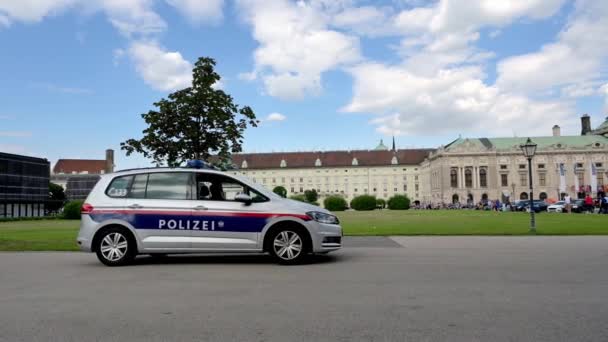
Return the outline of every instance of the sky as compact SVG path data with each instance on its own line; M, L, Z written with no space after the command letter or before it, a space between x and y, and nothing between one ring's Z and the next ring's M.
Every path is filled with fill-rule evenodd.
M245 152L298 151L374 148L382 138L388 146L393 135L399 148L436 147L461 137L550 135L553 124L561 125L564 136L580 134L580 114L589 113L594 127L604 121L608 107L608 1L528 0L524 1L466 0L387 0L381 1L341 0L0 0L0 151L44 157L53 163L60 158L104 159L104 149L115 148L117 168L148 166L150 162L139 155L125 156L119 142L140 137L145 126L141 116L163 97L190 84L192 64L201 56L214 57L221 80L216 86L233 96L237 104L251 106L262 123L245 131Z

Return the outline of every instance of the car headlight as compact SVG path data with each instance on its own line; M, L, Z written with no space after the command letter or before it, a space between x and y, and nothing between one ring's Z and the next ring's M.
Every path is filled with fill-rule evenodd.
M314 220L320 223L329 224L339 224L339 220L336 216L329 214L318 212L313 211L311 212L307 212L306 214Z

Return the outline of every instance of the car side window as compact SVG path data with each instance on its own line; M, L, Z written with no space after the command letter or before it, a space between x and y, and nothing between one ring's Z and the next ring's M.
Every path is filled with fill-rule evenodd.
M186 200L192 198L192 173L186 172L168 172L166 173L150 173L148 176L147 186L145 192L145 198L150 199Z
M268 200L267 198L256 191L250 188L246 185L232 178L217 174L197 173L196 178L197 198L200 200L223 201L234 201L238 194L246 194L252 197L252 202L263 202Z
M132 181L134 176L131 175L127 176L118 177L114 178L108 187L106 191L106 195L113 198L126 198Z
M130 189L128 197L131 198L145 198L146 196L146 190L148 178L148 174L140 174L135 176Z

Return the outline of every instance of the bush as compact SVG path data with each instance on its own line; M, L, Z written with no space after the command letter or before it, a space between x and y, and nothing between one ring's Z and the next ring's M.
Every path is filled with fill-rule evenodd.
M343 197L339 196L330 196L324 199L324 205L325 209L332 211L344 211L347 207L347 202Z
M380 198L376 200L376 207L379 209L384 209L386 206L386 201L383 199Z
M63 214L63 218L66 219L72 219L76 220L81 218L81 208L83 204L83 201L79 200L75 200L67 203L64 207Z
M355 210L359 211L368 210L374 210L376 207L376 198L375 196L367 195L363 195L353 198L353 199L350 204L350 207Z
M302 202L307 202L306 197L302 194L296 194L298 195L293 195L288 198L290 199Z
M388 200L388 208L392 210L406 210L410 208L410 199L405 195L395 195Z
M282 197L282 198L286 198L287 196L287 191L285 187L281 186L276 186L272 191L276 194Z
M305 190L304 195L308 203L317 203L318 197L317 191L314 189L310 190Z

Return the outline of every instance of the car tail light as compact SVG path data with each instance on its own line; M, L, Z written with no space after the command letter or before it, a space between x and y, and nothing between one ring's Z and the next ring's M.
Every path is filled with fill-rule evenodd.
M84 203L81 208L81 214L88 214L92 212L94 208L93 207L91 204L85 203Z

